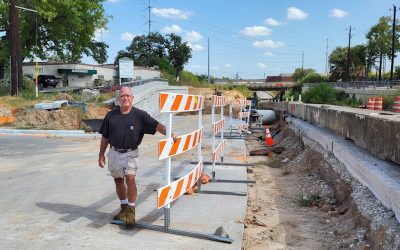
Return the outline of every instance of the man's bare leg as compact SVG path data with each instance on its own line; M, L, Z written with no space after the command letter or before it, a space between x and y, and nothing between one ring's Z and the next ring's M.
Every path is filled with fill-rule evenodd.
M114 180L116 187L116 192L120 200L123 200L127 199L127 190L124 182L124 178L114 178Z
M121 204L121 208L120 212L116 215L114 217L115 220L121 220L126 221L126 215L128 208L127 194L127 190L125 185L124 178L114 178L114 180L116 187L116 192L120 200Z
M128 205L129 203L128 208L126 215L126 223L130 224L134 224L135 222L135 204L137 196L137 189L135 179L135 175L126 175L126 179L125 179L127 187Z

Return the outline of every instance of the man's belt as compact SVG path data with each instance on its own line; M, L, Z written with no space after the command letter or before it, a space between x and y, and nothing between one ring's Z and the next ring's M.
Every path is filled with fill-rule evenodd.
M111 146L114 150L120 153L126 153L134 150L136 149L118 149L113 146Z

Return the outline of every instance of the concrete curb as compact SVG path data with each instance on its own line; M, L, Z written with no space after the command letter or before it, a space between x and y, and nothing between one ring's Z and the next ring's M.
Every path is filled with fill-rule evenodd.
M91 138L101 138L101 135L97 133L91 134L86 134L85 131L81 130L39 130L19 129L0 129L0 134L4 135L8 135L35 136L49 136L70 137Z

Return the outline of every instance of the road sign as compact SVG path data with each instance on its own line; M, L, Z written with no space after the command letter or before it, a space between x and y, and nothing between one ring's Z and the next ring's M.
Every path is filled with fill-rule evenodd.
M131 79L134 78L134 61L128 58L122 58L120 59L119 60L119 78L127 78ZM120 82L121 84L121 81Z

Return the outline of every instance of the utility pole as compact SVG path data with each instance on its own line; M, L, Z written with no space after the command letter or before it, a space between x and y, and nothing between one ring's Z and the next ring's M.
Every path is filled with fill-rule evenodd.
M326 51L326 63L325 72L327 76L328 74L328 45L329 39L325 39L327 40Z
M9 27L9 41L10 47L11 69L11 95L15 96L22 87L22 57L22 51L20 35L20 31L18 11L16 7L18 0L10 0L9 11L9 18L10 22Z
M394 61L395 53L394 54L395 49L395 43L396 25L396 7L397 6L393 5L393 17L392 34L392 38L391 55L391 67L390 76L390 80L393 80Z
M150 35L151 29L151 22L152 24L151 17L151 7L152 9L151 4L151 0L149 0L148 3L148 35Z
M347 63L346 71L346 75L347 81L350 81L350 48L352 35L351 33L352 29L351 25L349 31L348 46Z
M304 66L304 50L302 53L302 67L301 67L303 70Z
M207 45L208 49L208 84L210 84L210 46L209 37L208 39L208 47Z

